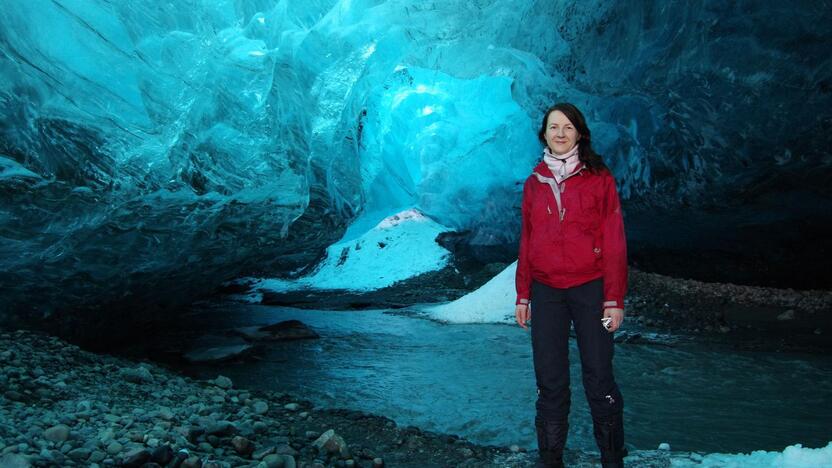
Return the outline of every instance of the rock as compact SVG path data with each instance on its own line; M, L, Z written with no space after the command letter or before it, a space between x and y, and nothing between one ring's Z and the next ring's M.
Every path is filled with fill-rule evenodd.
M297 411L299 408L299 404L295 403L289 403L285 405L284 404L284 408L291 411Z
M777 316L777 320L782 321L792 320L795 318L795 314L794 310L790 309L782 313Z
M312 443L317 448L319 452L334 454L346 459L349 455L349 453L347 445L342 437L336 434L334 430L330 429L325 432Z
M473 450L467 447L462 447L459 451L464 457L469 458L473 456L474 454Z
M217 421L210 425L206 430L206 434L221 437L229 436L233 435L238 431L235 425L229 421Z
M91 454L88 461L92 463L99 463L103 461L107 456L107 454L99 450L94 450Z
M27 468L31 467L29 460L25 457L20 455L11 453L8 453L0 456L0 466L7 468Z
M814 334L817 335L821 335L822 333L822 329L820 328L818 328L814 330Z
M725 325L721 325L718 329L719 332L724 334L729 332L731 331L730 327L729 327Z
M205 429L197 426L189 426L185 432L185 435L188 441L195 443L199 437L205 434Z
M253 443L244 437L239 436L235 436L231 441L232 445L236 452L242 456L247 457L251 455L255 448Z
M670 451L670 445L667 443L660 443L660 444L658 447L659 450L666 451Z
M68 452L67 455L70 458L77 461L86 461L90 457L91 453L90 449L84 448L77 448Z
M122 369L119 374L126 380L135 383L153 383L153 376L149 370L146 367L140 366L133 369Z
M190 456L184 460L180 466L180 468L202 468L202 463L200 458L196 456Z
M152 453L148 450L143 448L137 448L130 451L123 457L122 461L122 465L127 468L136 468L140 467L149 461Z
M511 453L512 452L516 453L520 451L520 447L518 445L514 444L510 446Z
M299 413L298 415L300 418L305 419L309 416L309 412L304 411L304 412Z
M111 442L107 447L107 453L111 455L118 455L123 449L123 448L122 444L116 441Z
M151 461L163 466L168 464L174 457L174 453L172 448L168 445L162 445L155 448L152 452L151 457Z
M275 453L275 447L271 446L271 447L264 448L260 450L256 451L253 452L251 457L255 460L261 460L265 458L265 457L274 453Z
M235 332L247 340L252 341L280 341L319 338L319 335L303 323L297 320L286 320L270 325L258 327L245 327L236 329Z
M253 430L257 433L263 432L268 428L267 424L261 421L256 421L253 425Z
M70 431L69 427L63 424L58 424L60 425L53 426L47 429L43 432L43 437L48 440L54 442L63 442L69 439Z
M194 349L185 354L184 357L189 363L219 363L249 357L254 351L254 347L247 344L234 344L230 345L223 345L199 348Z
M275 454L295 456L299 455L298 451L293 448L287 444L282 444L275 448Z
M265 463L268 468L285 468L285 463L284 459L282 455L271 454L266 456L262 460L262 462Z
M384 463L382 458L381 458L378 457L373 459L373 468L380 468L384 467Z
M253 411L254 410L255 414L261 415L267 413L269 409L269 407L267 403L261 400L256 400L252 406Z
M232 382L229 378L222 375L219 375L217 378L212 381L213 384L221 388L226 389L230 389L234 386Z

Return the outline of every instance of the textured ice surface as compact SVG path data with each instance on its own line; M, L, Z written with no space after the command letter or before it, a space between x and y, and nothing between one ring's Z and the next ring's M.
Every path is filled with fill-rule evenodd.
M816 449L804 447L800 444L788 446L781 452L772 452L760 450L745 454L727 454L715 453L704 455L692 454L688 456L674 455L670 460L670 466L674 467L733 468L794 468L825 467L832 466L832 441L827 446Z
M644 206L696 207L705 202L761 201L767 222L796 216L776 196L787 191L804 206L827 206L830 138L829 9L814 1L780 6L759 0L732 5L723 2L485 1L253 0L188 2L76 0L4 2L0 23L0 271L5 309L36 317L78 308L104 312L119 307L175 306L211 291L217 283L245 274L279 274L306 265L344 234L345 227L363 210L365 223L347 233L359 237L382 218L414 205L444 225L470 232L470 244L499 245L516 241L519 183L538 156L534 132L541 110L554 101L571 100L586 110L598 151L606 155L625 197Z
M441 269L448 264L450 252L436 243L437 236L449 230L415 210L406 210L383 220L371 230L356 239L339 241L328 248L324 259L310 275L294 280L266 279L258 281L251 288L258 291L289 291L301 289L339 289L357 291L367 291L379 289L420 274Z
M516 297L515 284L516 262L514 262L481 287L454 301L444 304L424 307L424 311L431 317L444 322L455 323L515 323L514 306Z

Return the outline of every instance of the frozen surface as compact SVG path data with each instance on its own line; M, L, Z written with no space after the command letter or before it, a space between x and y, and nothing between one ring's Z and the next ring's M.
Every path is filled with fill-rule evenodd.
M801 215L788 206L828 206L830 154L830 9L818 1L779 5L760 0L738 3L713 2L506 1L336 0L194 0L185 7L164 1L33 0L4 2L0 26L0 272L6 310L38 320L60 311L78 309L104 314L113 307L142 312L187 303L232 278L250 274L281 275L312 263L359 215L363 221L345 239L358 237L387 215L414 206L447 227L468 232L466 242L475 246L505 246L517 241L520 183L539 155L534 132L542 110L554 101L571 100L586 110L597 149L608 158L625 200L672 210L755 202L762 213L757 223L788 222ZM806 234L794 227L798 243Z
M449 230L415 210L410 209L386 218L372 229L356 239L337 242L328 248L324 259L311 274L295 280L265 279L254 282L252 290L281 292L301 289L339 289L357 291L368 291L383 288L420 274L441 269L448 263L450 253L435 242L437 236Z
M452 302L435 306L423 306L422 308L431 318L450 323L515 323L514 305L516 297L515 288L516 261L481 287Z
M671 467L751 468L755 467L764 468L793 468L826 467L832 466L832 441L824 447L816 448L804 447L800 444L791 445L785 448L782 452L759 450L748 453L732 454L715 453L704 455L692 455L688 457L671 458Z

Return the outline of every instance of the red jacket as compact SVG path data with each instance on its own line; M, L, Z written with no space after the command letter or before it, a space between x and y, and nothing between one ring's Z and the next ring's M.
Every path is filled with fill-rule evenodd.
M612 174L608 171L593 173L581 163L577 169L558 185L546 164L541 161L525 182L522 203L522 227L516 277L517 304L528 304L532 280L557 288L570 288L601 277L604 277L604 308L622 308L627 286L627 266L626 243L620 203Z

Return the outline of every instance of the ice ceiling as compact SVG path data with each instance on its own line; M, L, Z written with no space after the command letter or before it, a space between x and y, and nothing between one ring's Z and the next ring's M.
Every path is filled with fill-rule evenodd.
M586 112L596 146L616 175L630 218L628 222L635 260L647 265L678 265L679 252L726 252L738 261L781 253L783 272L806 262L785 254L808 241L828 254L832 132L830 10L819 2L629 1L354 1L192 0L187 2L78 0L5 2L0 20L0 297L7 312L42 318L70 310L126 313L169 310L209 292L222 282L245 274L286 272L309 264L354 221L367 227L398 210L415 207L445 226L466 232L470 245L511 246L517 239L519 186L540 154L535 132L542 110L555 101L573 101ZM769 264L769 279L781 271Z

